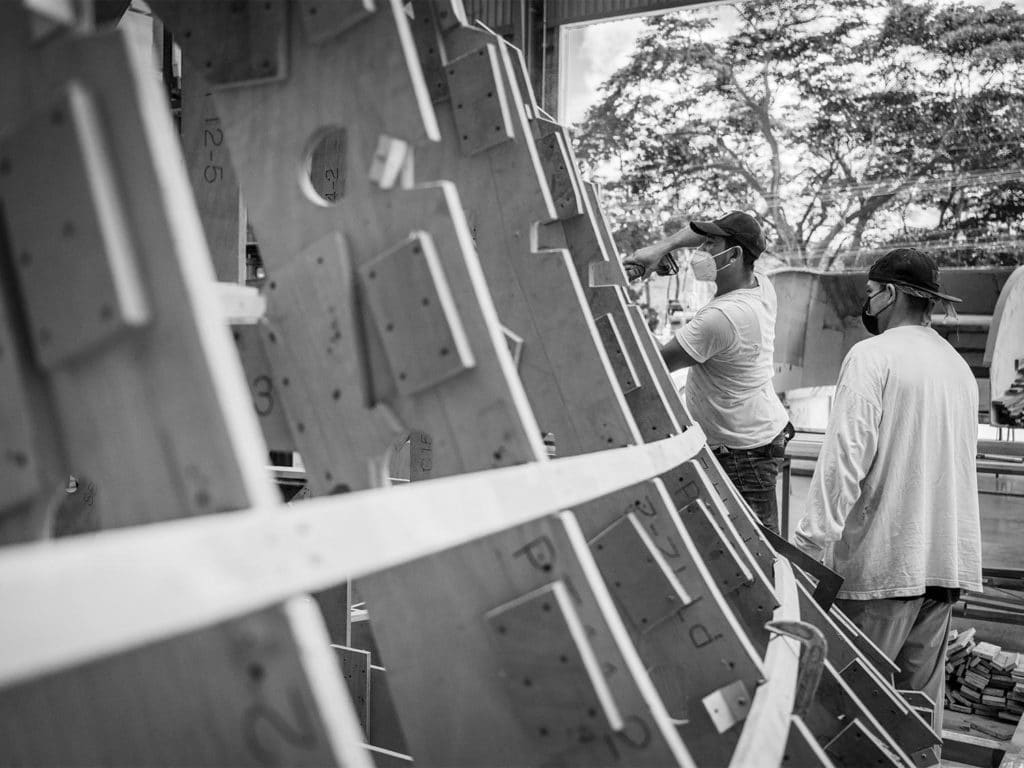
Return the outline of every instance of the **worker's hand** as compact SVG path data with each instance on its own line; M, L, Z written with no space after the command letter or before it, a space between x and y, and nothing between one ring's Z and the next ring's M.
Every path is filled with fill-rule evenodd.
M659 264L666 254L665 249L656 245L639 248L623 259L623 265L630 280L640 279L657 270Z

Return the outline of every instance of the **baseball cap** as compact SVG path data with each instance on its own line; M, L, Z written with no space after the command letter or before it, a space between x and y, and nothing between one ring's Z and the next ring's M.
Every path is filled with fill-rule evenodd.
M746 213L739 211L733 211L713 221L693 221L690 225L693 230L702 235L724 237L732 239L741 245L755 257L759 256L766 250L766 241L761 227L755 218Z
M898 248L887 253L878 259L871 267L868 273L868 279L880 283L889 283L907 288L941 300L959 303L962 299L942 293L938 279L939 273L937 264L932 257L915 248Z

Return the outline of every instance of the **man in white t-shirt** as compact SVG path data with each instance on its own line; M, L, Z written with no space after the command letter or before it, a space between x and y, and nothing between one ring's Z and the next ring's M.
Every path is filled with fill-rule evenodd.
M716 295L660 350L670 370L691 367L684 390L688 410L707 435L708 442L729 477L765 526L779 533L776 485L788 437L792 435L787 413L772 386L774 341L777 301L773 287L765 275L755 272L754 265L767 246L759 223L747 213L733 211L714 221L694 221L657 243L637 250L624 261L627 267L640 274L657 268L671 251L678 248L700 248L703 252L690 261L696 279L716 283Z
M837 604L900 668L896 688L925 691L935 702L934 729L941 734L945 655L951 611L961 589L981 590L981 550L976 468L978 424L978 387L968 364L929 324L934 303L961 301L941 292L935 260L914 248L901 248L886 254L869 269L862 319L874 337L853 346L843 363L824 441L813 475L806 510L794 537L797 546L844 576Z

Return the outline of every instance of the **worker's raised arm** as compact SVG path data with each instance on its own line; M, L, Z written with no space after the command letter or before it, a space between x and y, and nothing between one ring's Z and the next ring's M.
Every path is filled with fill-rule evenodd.
M692 229L688 222L684 227L672 234L652 244L638 249L624 258L622 262L626 265L634 264L643 267L643 274L656 270L659 264L666 255L677 248L694 248L703 245L706 238Z
M796 529L794 543L810 556L821 559L826 546L840 539L850 512L862 493L861 485L875 458L881 414L881 384L870 363L862 359L852 350L841 371L834 401L821 451L817 460L807 501L806 513Z

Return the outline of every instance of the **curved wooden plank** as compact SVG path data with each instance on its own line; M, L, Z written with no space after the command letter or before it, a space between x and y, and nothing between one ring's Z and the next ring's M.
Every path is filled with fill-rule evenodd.
M1024 267L1018 267L1004 286L996 306L985 352L985 363L989 365L991 398L990 421L995 426L1024 426L1024 342Z
M768 765L778 765L782 763L790 728L790 717L795 699L800 647L798 641L777 634L769 642L765 662L767 673L765 683L757 689L752 706L729 768L757 768ZM799 620L801 615L796 581L789 560L777 558L774 565L775 587L780 602L773 615L773 620Z
M651 477L659 471L692 455L704 438L698 430L691 430L676 438L652 444L462 476L446 478L335 497L311 499L283 510L268 505L259 511L228 513L192 521L177 521L36 545L21 545L6 549L0 561L0 601L10 622L0 639L0 684L8 684L258 609L294 594L326 588L351 578L429 555L551 513ZM127 606L133 606L133 620L127 626L121 619ZM77 628L70 637L65 629L69 624ZM366 547L367 540L388 546Z

